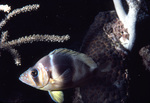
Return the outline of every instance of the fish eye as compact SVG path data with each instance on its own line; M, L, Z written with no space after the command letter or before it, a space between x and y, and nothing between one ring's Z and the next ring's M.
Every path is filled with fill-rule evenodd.
M38 75L38 70L37 69L33 69L31 72L31 74L34 78L35 77Z

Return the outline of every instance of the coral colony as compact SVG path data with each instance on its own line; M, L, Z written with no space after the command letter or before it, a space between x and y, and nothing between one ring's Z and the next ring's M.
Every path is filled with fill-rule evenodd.
M35 34L23 37L20 37L17 39L9 41L7 41L8 35L8 31L3 31L2 29L10 19L18 14L28 12L30 12L38 9L40 6L39 4L27 5L21 8L18 8L12 11L11 10L11 6L8 6L7 4L5 5L0 5L0 11L2 11L8 14L5 17L0 23L1 36L0 41L0 58L1 56L1 52L5 50L9 51L12 55L15 61L16 66L17 65L21 65L21 58L18 52L14 47L16 46L20 46L22 44L31 43L36 41L36 42L40 41L45 42L62 42L66 41L70 38L69 35L58 36L54 35L49 35L47 34L43 35Z

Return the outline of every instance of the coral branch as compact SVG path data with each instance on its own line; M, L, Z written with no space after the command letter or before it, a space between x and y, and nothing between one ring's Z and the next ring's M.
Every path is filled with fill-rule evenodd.
M119 18L122 22L124 25L125 23L125 18L127 14L126 13L123 7L121 0L113 0L115 8Z
M126 49L131 50L132 50L132 48L134 44L136 36L135 28L137 19L137 15L140 8L141 0L126 0L129 7L128 13L126 14L121 2L121 0L113 0L117 14L119 18L122 22L124 25L124 27L128 29L129 37L129 42L127 43L122 43L122 44Z
M6 19L3 19L0 23L0 29L2 29L2 27L6 24L8 20L11 20L9 19L17 15L18 14L28 12L32 12L30 11L36 10L40 7L39 4L32 4L34 5L29 5L22 7L24 8L19 8L14 10L8 14L5 18Z
M7 5L0 5L0 11L3 11L9 13L11 9L11 7L6 4Z
M7 41L8 33L8 31L4 31L6 32L2 32L1 38L0 42L3 43L6 41Z
M69 40L70 36L68 35L61 36L51 35L41 35L37 34L36 36L35 34L33 35L23 37L10 41L9 41L2 45L2 48L5 48L11 46L11 47L14 46L18 46L16 45L20 46L22 44L31 43L35 41L38 42L38 41L51 42L63 42Z
M36 42L40 41L45 42L62 42L66 41L70 39L70 36L68 35L61 36L51 35L38 35L40 34L34 35L36 34L32 35L23 37L10 41L6 42L6 38L7 32L8 31L4 32L2 38L3 36L3 38L0 43L0 49L6 50L10 52L12 55L15 61L15 64L18 65L16 66L21 65L21 58L17 50L16 50L11 47L16 46L20 46L22 44L31 43L36 41Z
M9 49L10 52L14 59L16 65L19 66L21 65L21 58L17 50L10 48L12 49Z

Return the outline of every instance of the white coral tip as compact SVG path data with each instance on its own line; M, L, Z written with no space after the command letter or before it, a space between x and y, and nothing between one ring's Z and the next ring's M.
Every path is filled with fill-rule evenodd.
M9 13L11 9L11 6L6 5L8 4L4 5L2 5L4 4L0 5L0 10L5 12Z

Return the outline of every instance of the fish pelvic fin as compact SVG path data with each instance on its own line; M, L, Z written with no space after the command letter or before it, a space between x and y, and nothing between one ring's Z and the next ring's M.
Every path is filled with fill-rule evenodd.
M49 90L48 92L53 101L57 103L63 103L64 99L64 95L62 91L51 91Z

